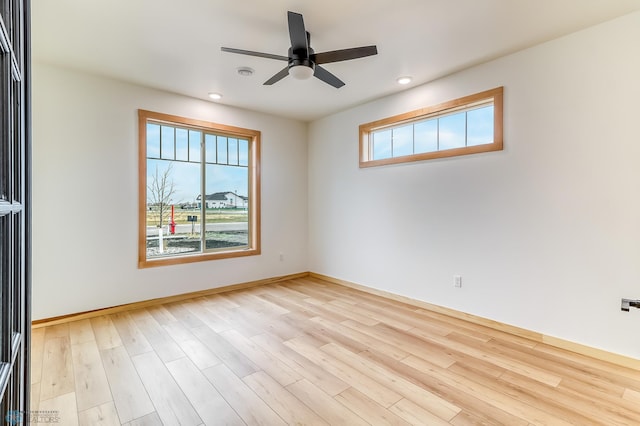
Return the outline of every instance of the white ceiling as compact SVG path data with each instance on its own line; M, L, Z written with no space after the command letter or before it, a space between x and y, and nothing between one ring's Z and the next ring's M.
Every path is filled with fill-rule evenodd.
M640 0L243 0L32 0L32 41L34 62L51 63L206 100L208 92L219 92L224 96L220 103L308 121L404 89L394 81L401 75L413 75L413 81L408 87L419 85L451 73L613 18L640 9ZM318 52L375 44L379 55L350 61L323 65L347 84L337 90L317 79L301 81L288 77L272 86L261 85L286 64L279 61L221 52L221 46L285 55L290 44L287 25L287 10L303 13L306 28L311 34L311 46ZM252 77L241 77L235 70L242 66L256 70Z

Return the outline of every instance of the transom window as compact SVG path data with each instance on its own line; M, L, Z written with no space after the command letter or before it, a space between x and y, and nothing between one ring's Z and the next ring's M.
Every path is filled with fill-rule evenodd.
M139 110L140 196L139 267L146 267L259 254L259 148L260 132L147 111Z
M360 167L365 167L454 156L483 152L501 150L503 145L502 136L502 101L503 87L458 99L449 102L366 124L360 125Z

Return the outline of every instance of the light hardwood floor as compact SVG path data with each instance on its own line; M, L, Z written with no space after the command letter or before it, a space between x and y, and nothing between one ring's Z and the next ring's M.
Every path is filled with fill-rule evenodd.
M304 425L467 425L472 424L535 425L640 425L640 371L617 366L413 306L312 278L306 278L34 329L32 346L32 410L57 417L61 425Z

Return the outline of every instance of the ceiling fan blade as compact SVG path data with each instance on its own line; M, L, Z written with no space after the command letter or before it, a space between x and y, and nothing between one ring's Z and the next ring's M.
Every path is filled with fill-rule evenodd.
M252 51L237 49L233 48L221 47L221 50L225 52L254 56L272 59L288 61L289 59L288 57L284 56L271 54Z
M377 47L373 45L371 46L367 46L331 51L314 54L312 54L310 59L317 64L322 64L342 61L355 59L375 55L377 54Z
M328 84L336 88L339 88L345 85L345 83L328 71L318 65L315 66L314 76Z
M308 58L308 44L307 33L305 29L303 17L301 14L289 11L288 14L288 20L289 32L291 43L291 51L299 54L300 50L304 52L304 56Z
M263 85L271 85L279 81L285 77L289 74L289 68L288 66L283 69L270 78L270 79L263 83Z

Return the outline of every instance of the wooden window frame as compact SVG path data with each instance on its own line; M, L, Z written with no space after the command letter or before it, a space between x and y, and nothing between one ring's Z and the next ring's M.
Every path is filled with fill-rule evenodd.
M361 168L387 165L472 154L484 152L503 150L503 86L493 89L467 96L447 102L360 125L359 130L359 164ZM477 103L492 100L494 108L494 139L492 143L408 155L375 160L372 157L370 135L376 131L446 115L471 107Z
M139 174L138 178L139 186L138 216L139 222L138 231L138 268L144 268L162 266L257 255L261 254L260 227L260 143L261 135L260 131L231 126L139 109L138 114L139 146ZM249 199L248 224L249 246L236 249L220 250L213 252L206 252L186 254L176 256L147 259L146 250L147 166L147 125L149 121L156 123L180 127L186 127L196 130L245 139L249 140Z

